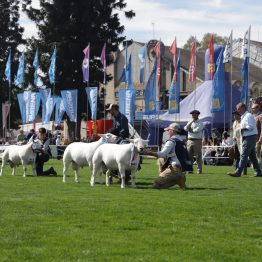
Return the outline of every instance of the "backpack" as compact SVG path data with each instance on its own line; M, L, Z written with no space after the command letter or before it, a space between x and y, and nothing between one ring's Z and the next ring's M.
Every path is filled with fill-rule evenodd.
M188 171L188 172L193 171L193 167L192 163L189 158L189 156L185 142L180 140L176 138L171 138L167 141L171 141L176 144L175 148L175 152L178 159L181 165L182 169L183 172Z

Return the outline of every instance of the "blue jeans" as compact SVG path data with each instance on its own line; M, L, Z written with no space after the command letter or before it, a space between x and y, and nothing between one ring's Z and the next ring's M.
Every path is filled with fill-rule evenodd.
M242 153L240 157L240 160L238 166L236 170L236 173L241 174L244 169L245 168L249 157L250 160L256 173L260 175L261 173L261 172L256 155L256 149L255 151L256 141L256 135L252 135L252 136L243 137L242 149Z

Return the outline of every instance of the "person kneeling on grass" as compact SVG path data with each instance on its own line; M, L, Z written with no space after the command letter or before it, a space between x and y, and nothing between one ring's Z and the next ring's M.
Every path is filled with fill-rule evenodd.
M169 137L165 144L163 148L160 152L154 152L150 150L145 150L145 154L157 157L158 159L159 171L159 175L154 182L153 188L162 189L171 187L177 184L181 189L185 189L185 183L186 179L185 174L186 171L192 171L193 168L188 156L186 146L180 135L178 134L180 131L180 125L176 123L173 123L163 130L168 131Z
M44 163L48 161L51 155L51 152L49 146L49 140L46 136L46 132L47 133L45 128L39 128L38 134L36 138L32 136L29 141L30 142L34 140L35 141L36 141L42 145L42 149L41 150L37 152L36 161L36 170L37 176L42 176L57 175L57 173L54 169L53 167L49 168L48 170L44 171L43 170Z

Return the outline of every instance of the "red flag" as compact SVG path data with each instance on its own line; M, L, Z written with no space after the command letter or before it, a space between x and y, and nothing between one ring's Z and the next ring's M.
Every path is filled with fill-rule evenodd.
M156 55L157 61L157 83L159 86L160 82L160 63L161 51L160 49L161 45L159 40L154 48L154 51Z
M174 54L173 55L173 64L174 70L173 81L176 82L177 80L177 60L176 62L177 58L177 48L176 37L169 49L170 53Z
M213 34L211 34L211 37L208 45L209 53L209 58L208 71L210 75L210 80L213 80L214 72L215 72L214 57L214 45Z
M189 82L194 82L196 79L196 42L193 42L192 44L190 58L189 75Z

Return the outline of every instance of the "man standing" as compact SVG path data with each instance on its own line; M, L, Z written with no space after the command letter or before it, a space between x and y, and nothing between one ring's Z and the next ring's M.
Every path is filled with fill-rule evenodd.
M201 174L202 172L202 167L203 163L202 158L202 139L203 127L204 129L203 123L199 118L200 113L198 110L194 110L189 113L192 115L192 120L188 122L186 126L185 125L184 130L188 132L187 148L189 155L189 157L193 164L193 158L195 155L198 168L197 170L197 174Z
M256 157L256 150L255 150L257 134L258 134L256 123L254 116L250 113L248 112L245 104L239 103L236 107L237 112L241 115L240 130L241 128L242 138L242 151L240 157L240 161L234 173L229 173L227 174L233 177L240 177L242 172L247 164L248 158L249 157L254 169L256 172L255 177L262 177L262 173L258 163L258 161Z
M129 131L128 120L125 115L122 114L119 110L119 106L116 104L110 104L106 110L110 112L112 116L113 123L113 127L107 131L119 137L118 141L116 143L118 144L123 140L127 138L129 138Z
M159 171L159 175L154 182L153 188L162 189L168 188L177 184L181 189L185 189L185 182L186 180L184 171L188 171L183 169L183 164L187 160L181 155L180 161L178 154L182 152L181 148L178 147L184 143L181 137L178 133L180 130L180 125L176 123L171 123L167 128L163 129L168 132L169 138L166 142L163 148L160 152L154 152L150 150L145 150L144 154L154 156L158 158Z

